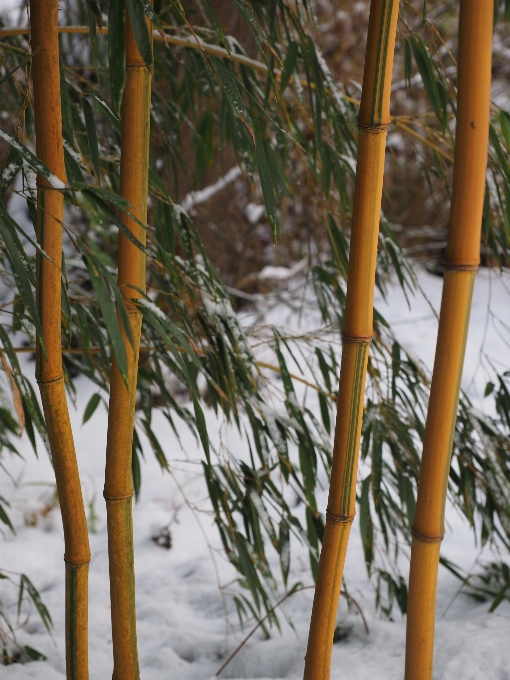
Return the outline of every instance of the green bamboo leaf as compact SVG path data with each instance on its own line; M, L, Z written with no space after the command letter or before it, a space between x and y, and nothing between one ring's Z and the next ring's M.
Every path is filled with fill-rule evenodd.
M45 164L41 161L24 145L16 138L11 135L1 128L0 129L0 137L10 144L22 157L27 164L49 182L52 187L59 190L65 189L65 183L57 177L47 168Z
M327 397L320 391L318 394L319 403L323 424L328 434L330 434L331 430L331 425L329 409L329 401Z
M272 226L274 239L277 243L279 232L279 226L276 213L276 207L274 194L273 183L266 157L258 134L256 134L256 146L255 151L258 171L261 184L264 201L269 220Z
M105 102L101 99L95 95L91 95L91 97L98 105L100 109L106 116L110 121L116 131L120 134L120 120ZM122 89L121 88L120 97L122 93ZM123 87L124 80L121 87ZM120 98L119 100L119 107L120 105ZM124 50L125 53L125 47Z
M329 198L331 179L332 155L331 149L327 143L323 142L322 144L321 151L322 166L321 171L321 182L324 193L326 198Z
M138 501L141 487L141 466L138 451L142 452L141 446L138 435L135 427L133 434L132 453L131 464L133 485L135 497L135 500Z
M4 506L9 507L9 503L0 495L0 519L4 524L8 526L14 535L16 534L15 530L7 513L5 510Z
M234 80L230 72L219 58L214 57L213 62L221 83L223 89L235 114L241 119L247 128L255 146L255 139L253 123L251 117L248 112Z
M42 601L39 593L31 581L25 574L21 574L20 580L21 584L25 587L28 594L39 614L42 621L48 632L50 632L52 627L52 620L48 610ZM20 590L22 590L21 586Z
M237 549L239 557L239 567L241 572L246 578L250 590L258 610L260 608L259 594L260 592L260 583L251 558L248 551L244 537L236 531L235 545Z
M209 441L206 423L204 414L199 402L197 398L193 392L193 403L195 414L195 419L197 428L208 463L210 463L210 452Z
M89 169L85 167L81 159L81 155L76 151L72 143L70 143L64 130L63 134L64 140L64 156L67 175L72 184L84 182L84 177L82 172L82 168L89 175Z
M410 87L410 83L412 75L412 49L410 41L407 37L404 41L404 79L407 87Z
M162 469L169 470L168 462L159 441L151 428L149 423L146 419L142 419L142 423L146 434L149 440L149 442Z
M12 370L12 374L21 395L25 417L25 429L28 435L36 456L37 456L37 449L34 430L33 429L32 421L35 423L38 431L44 439L46 432L43 415L41 411L31 383L22 373L16 352L14 350L10 338L2 324L0 324L0 340L9 360Z
M410 39L413 53L428 98L438 119L442 124L444 123L442 103L440 97L435 76L433 62L423 42L420 38L414 37Z
M501 127L506 144L508 150L510 150L510 115L507 111L502 110L499 115Z
M60 62L60 90L62 114L63 131L72 144L74 137L73 120L72 107L67 84L65 78L65 74L62 62Z
M204 4L206 8L208 14L222 44L227 51L227 52L231 57L230 46L226 38L220 23L217 17L211 4L210 0L204 0Z
M100 168L99 149L93 112L90 104L86 98L82 96L82 107L84 115L89 149L96 177L97 183L100 184Z
M326 388L328 392L332 392L332 388L330 376L330 368L327 363L323 353L320 348L316 347L315 351L318 361L320 370L322 374Z
M149 184L156 192L162 196L165 201L171 202L167 189L161 180L156 172L149 166Z
M381 485L383 473L383 443L382 424L379 419L374 425L372 439L372 491L375 505L377 506L380 500L381 494Z
M130 320L126 308L123 294L121 292L116 279L112 275L101 261L99 257L96 257L95 263L97 267L113 292L117 308L117 312L120 317L122 323L122 327L127 338L131 345L133 345L133 338ZM92 250L94 251L93 244L90 244ZM96 250L96 256L98 255Z
M100 7L96 1L97 0L87 0L88 7L93 15L98 26L98 27L102 28L102 13Z
M159 33L165 42L166 42L164 31L164 27L156 13L154 9L150 0L141 0L144 12L147 17L151 22L157 28Z
M19 619L19 617L21 612L21 608L23 601L24 591L25 587L25 583L23 577L21 577L20 580L18 592L17 611L17 615Z
M247 22L259 35L263 37L266 42L267 42L265 35L256 17L250 4L245 2L242 0L233 0L234 5L236 6L243 17Z
M102 317L105 324L108 335L112 344L113 352L120 372L124 380L127 380L127 357L121 330L118 321L115 306L109 292L104 278L99 272L95 262L93 262L89 253L84 259L101 311Z
M101 395L96 392L91 397L85 409L82 422L82 426L84 424L91 418L98 406L101 401Z
M313 514L308 506L306 509L307 533L307 539L309 546L309 556L312 573L315 582L317 579L318 569L319 539Z
M484 392L484 397L486 397L493 393L495 386L493 382L489 381L486 385Z
M284 61L282 74L280 82L280 93L283 94L296 67L299 50L299 46L297 42L291 41Z
M47 660L47 658L44 654L33 648L28 645L24 645L23 648L26 654L27 654L31 661L43 661Z
M26 308L30 310L32 320L39 334L42 334L42 329L37 308L35 297L32 290L33 272L30 276L31 269L27 269L27 260L18 238L18 246L14 236L15 232L11 232L9 228L9 221L5 219L5 210L0 206L0 237L5 244L15 280Z
M153 65L153 56L151 36L147 24L142 0L126 0L129 17L136 43L141 56L147 68L152 71Z
M18 229L37 250L37 245L15 221L4 208L0 205L0 219L4 221L16 250L18 254L29 281L32 286L35 286L35 278L34 273L23 246L17 234Z
M316 475L316 466L315 453L314 448L310 449L300 442L298 449L301 473L303 478L303 484L306 497L312 511L316 513L317 511L315 495Z
M492 603L487 613L493 613L495 610L503 600L507 592L510 587L510 583L506 583L497 594Z
M404 490L404 499L406 506L407 512L408 526L411 527L413 523L416 503L413 486L411 481L408 476L403 476Z
M23 162L22 158L18 151L11 146L7 155L0 177L0 201L13 182L22 166Z
M22 65L21 63L20 63L5 74L0 81L0 86L10 78Z
M373 536L372 523L370 511L369 491L370 485L370 477L363 479L361 496L359 500L360 516L360 531L367 570L369 576L371 572L371 567L373 560Z
M128 209L129 203L114 193L101 188L89 185L83 186L79 184L72 187L80 190L86 195L92 196L93 199L98 206L105 214L122 232L135 246L147 254L147 249L133 234L126 226L121 218L116 211L112 209L110 205L104 200L103 196L107 196L107 200L111 201L120 209L125 212L141 226L146 230L146 225L143 225Z
M109 4L108 21L108 50L109 64L110 86L113 107L115 111L119 111L126 77L125 54L125 11L126 5L125 0L110 0ZM100 105L104 103L96 99Z
M279 526L279 531L278 550L280 558L280 565L284 584L287 585L290 568L290 561L291 557L290 546L290 533L289 526L286 520L283 517Z

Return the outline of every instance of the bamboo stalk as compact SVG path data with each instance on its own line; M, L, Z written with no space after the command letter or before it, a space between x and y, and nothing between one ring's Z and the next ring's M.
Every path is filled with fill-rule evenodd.
M90 556L87 527L75 450L65 391L61 347L61 282L62 232L64 196L38 175L37 238L47 258L37 253L37 276L36 295L42 329L43 351L39 337L36 355L36 375L40 390L55 474L64 530L66 577L66 667L68 680L88 680L88 567ZM35 127L36 127L36 154L57 178L66 181L63 151L58 32L58 11L57 0L32 0L30 7Z
M409 589L405 680L428 680L432 678L437 575L440 546L444 533L444 519L446 496L474 281L480 258L480 240L486 176L490 107L491 61L493 17L493 0L460 0L457 122L451 211L444 266L445 272L435 359L425 434L412 542Z
M104 495L107 506L107 518L113 651L114 661L113 680L138 680L139 674L136 627L135 588L132 506L133 489L131 468L137 380L142 315L136 304L141 294L131 287L146 291L145 275L146 259L144 252L124 235L119 233L118 281L127 308L133 340L132 344L124 333L124 342L128 362L127 385L116 364L112 364ZM150 120L151 75L138 50L129 20L126 15L126 79L121 108L121 149L120 194L132 205L131 212L144 225L147 218ZM123 213L122 218L126 226L141 244L146 242L146 231L133 219Z
M390 121L389 107L395 38L399 4L398 0L372 0L370 14L362 94L358 119L359 138L346 304L343 333L343 344L333 459L325 532L320 559L304 671L304 680L329 680L331 653L345 558L351 525L355 512L357 467L364 399L364 390L369 348L373 332L373 301L387 129Z

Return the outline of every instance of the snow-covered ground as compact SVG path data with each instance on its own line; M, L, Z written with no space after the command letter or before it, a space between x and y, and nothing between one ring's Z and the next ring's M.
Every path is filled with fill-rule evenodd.
M154 429L164 444L173 475L162 472L151 451L146 451L141 496L134 513L139 648L142 680L205 680L213 676L251 628L251 623L241 632L229 593L235 573L222 554L219 538L207 509L205 486L199 471L195 472L163 418L155 415ZM23 440L24 461L8 460L8 467L18 480L15 490L6 478L1 480L0 491L11 502L17 537L5 533L1 545L0 567L28 574L39 590L54 620L53 642L34 612L18 639L44 653L48 660L1 668L4 680L62 680L65 676L64 643L64 587L63 538L58 507L48 510L53 492L53 472L42 446L38 460ZM504 601L493 615L487 613L489 603L478 604L461 594L450 604L460 585L447 571L440 570L436 634L435 680L510 680L510 605ZM105 511L102 495L107 416L101 406L87 424L81 425L82 412L95 388L82 377L77 378L77 408L72 414L85 498L92 517L90 581L90 678L98 680L111 677L112 666ZM405 633L405 620L385 621L375 614L373 592L367 580L358 528L355 522L345 572L348 589L364 611L370 631L366 634L360 614L341 603L338 618L350 632L345 640L334 645L332 664L333 679L388 680L403 677ZM269 640L258 630L219 677L244 679L267 678L297 679L301 677L314 589L305 589L290 597L283 607L295 630L281 617L283 633L273 630ZM480 364L481 346L499 369L510 366L510 348L498 334L510 301L510 279L482 270L477 280L463 385L479 408L483 405L486 358ZM390 292L388 306L378 300L379 307L398 332L398 337L431 367L433 360L437 323L428 304L418 295L409 310L399 289ZM468 528L455 512L450 512L442 553L469 571L478 553ZM306 549L293 545L290 581L312 586ZM226 429L210 412L206 414L211 438L227 438L229 450L239 453L245 445L235 431ZM421 273L419 280L437 310L443 280ZM181 437L188 458L199 460L200 452L193 437L183 428ZM151 539L168 526L172 544L170 550L158 545ZM267 322L282 322L282 310L273 310ZM319 498L323 510L327 498L324 492ZM26 371L33 371L33 365L25 359Z

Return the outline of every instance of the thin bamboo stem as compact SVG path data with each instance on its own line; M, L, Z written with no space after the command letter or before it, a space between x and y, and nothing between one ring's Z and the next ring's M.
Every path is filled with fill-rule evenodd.
M369 348L373 332L373 301L387 129L390 121L389 107L395 38L399 4L398 0L372 0L370 14L363 85L358 120L359 138L346 304L343 333L343 343L332 470L324 537L319 565L304 672L304 680L329 680L331 653L345 558L351 525L355 512L357 467L364 399L364 390Z
M444 533L444 520L446 496L474 281L480 258L480 242L486 175L490 108L491 60L493 17L493 0L460 0L457 119L451 211L444 266L445 272L435 359L425 434L412 542L409 589L405 676L406 680L428 680L432 679L437 576L440 546Z
M115 361L112 365L104 495L107 506L107 517L113 650L114 662L113 680L138 680L139 673L136 626L135 587L132 506L133 489L131 468L138 365L142 316L135 302L141 295L133 287L145 292L146 284L145 276L146 258L144 252L124 235L119 233L118 282L123 294L130 322L133 343L123 334L128 363L127 382L123 378ZM142 224L146 224L147 216L150 119L151 75L138 50L128 17L126 17L126 79L121 108L121 150L120 193L132 206L131 212ZM133 219L123 213L122 218L126 226L141 243L146 244L146 231Z
M228 58L234 62L249 66L262 72L267 72L268 69L264 62L253 59L241 54L230 52L230 55L225 48L205 42L198 37L180 37L166 33L162 34L154 29L152 35L154 40L163 40L167 43L182 47L194 49L198 49L208 54L222 58ZM59 27L59 33L72 34L88 34L91 29L87 26L66 26L64 27ZM29 28L0 29L0 38L28 34ZM108 34L108 27L96 27L96 33L101 34ZM280 76L282 72L278 69L273 69L273 75Z
M36 294L42 330L43 349L39 338L36 355L36 373L41 395L62 515L65 545L66 585L66 667L68 680L88 680L88 567L90 556L87 527L76 456L65 391L61 347L61 284L62 230L64 202L63 193L52 188L44 178L38 175L37 228L37 239L47 257L37 254L37 277ZM56 177L65 181L61 112L57 0L32 0L30 7L31 35L33 58L33 81L37 155Z

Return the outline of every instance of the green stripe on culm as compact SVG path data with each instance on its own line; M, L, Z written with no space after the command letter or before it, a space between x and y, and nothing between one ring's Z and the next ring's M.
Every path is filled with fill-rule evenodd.
M374 124L378 124L382 123L382 112L386 65L387 61L388 47L390 37L391 19L394 2L397 0L384 0L382 11L382 17L378 39L377 50L377 57L375 70L376 74L372 97L372 102L370 118L370 123Z
M66 581L66 664L68 676L70 680L77 677L77 665L76 654L77 640L76 629L77 623L76 619L77 609L77 570L76 566L68 562L65 563Z
M360 403L364 396L363 391L365 372L365 359L369 348L369 344L356 344L355 374L354 377L354 389L351 404L351 410L349 420L349 428L346 452L346 460L342 498L341 515L348 515L350 511L350 504L352 492L352 481L354 464L357 459L359 419L361 410Z

